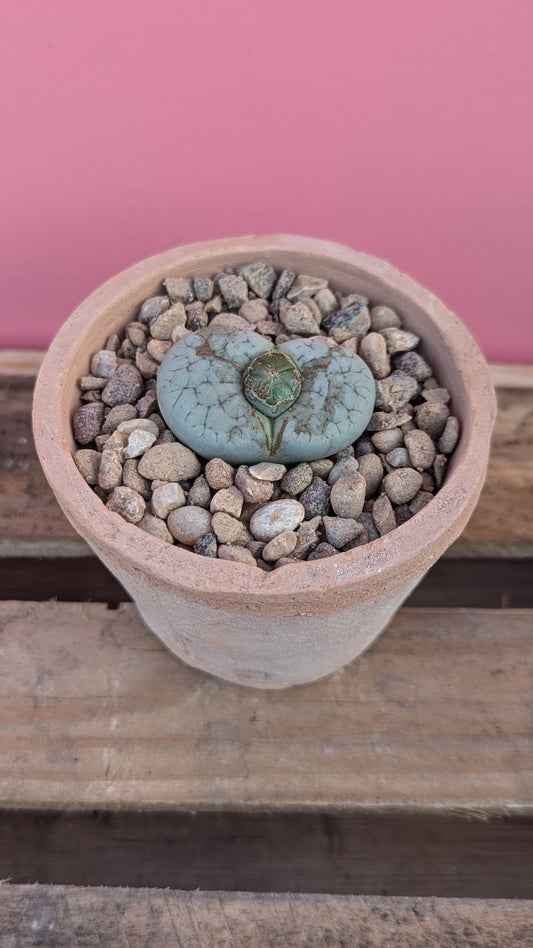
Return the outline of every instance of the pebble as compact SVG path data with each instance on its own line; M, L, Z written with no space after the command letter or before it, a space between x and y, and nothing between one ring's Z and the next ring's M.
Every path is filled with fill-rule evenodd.
M190 334L190 330L183 326L179 325L174 328L172 335L172 342L174 343L185 337L185 336Z
M315 476L322 478L326 478L328 476L334 465L334 461L329 458L324 458L308 462Z
M276 336L279 330L279 324L275 321L266 319L268 320L261 320L256 323L255 326L256 331L263 335Z
M282 557L289 556L295 549L297 542L297 535L294 531L286 530L276 536L265 545L262 554L263 559L267 562L274 562L278 560Z
M211 522L211 527L216 536L219 543L234 545L245 546L251 538L245 524L227 513L221 512L217 512L212 515Z
M409 505L409 510L413 515L418 512L430 502L433 498L433 494L426 491L420 490L415 496Z
M248 300L239 308L239 315L252 325L261 320L267 319L269 318L268 305L266 300L260 299Z
M250 328L248 322L242 317L234 313L224 312L214 317L209 325L214 326L220 326L240 330L246 330Z
M326 287L317 291L313 297L313 300L317 306L323 318L335 310L338 306L336 297L329 287Z
M433 467L436 488L440 488L443 482L447 465L447 458L442 454L438 454L435 459Z
M102 378L110 379L116 371L118 367L118 359L115 351L104 349L96 352L91 358L90 369L92 375Z
M173 538L164 520L157 517L148 512L145 512L141 519L137 523L136 525L152 536L171 544L173 543Z
M358 472L341 476L331 488L331 492L330 499L333 510L337 516L343 518L356 519L362 512L365 499L366 489L366 482L363 476Z
M325 279L306 274L302 274L297 276L286 294L287 299L291 301L308 297L312 297L319 290L327 288L327 282Z
M319 541L318 529L322 521L322 517L316 517L311 520L308 520L301 523L296 532L297 542L293 552L296 557L305 557L310 551L316 547Z
M194 301L194 292L192 279L188 277L169 277L164 280L163 284L170 300L174 304L179 302L183 304L187 304Z
M243 494L235 485L221 489L214 494L211 499L209 508L211 513L222 512L227 513L236 518L239 518L242 511L243 503Z
M413 333L397 328L384 328L381 332L386 342L387 350L389 355L393 355L411 350L417 346L420 341L419 337Z
M142 304L138 317L141 322L150 323L154 321L161 313L169 309L170 301L167 296L156 296L148 299Z
M280 320L289 333L295 333L304 336L313 336L318 334L320 330L319 324L312 314L307 306L302 302L297 302L280 316Z
M116 486L107 501L106 505L108 509L118 514L129 523L138 523L145 514L146 506L144 499L137 493L129 487L123 486Z
M120 339L118 334L114 333L109 336L106 341L104 348L109 349L113 351L117 351L120 346Z
M373 444L379 452L386 454L393 449L403 445L403 432L398 428L391 428L385 430L379 431L372 435L371 440Z
M366 333L370 325L370 318L368 307L362 303L357 302L344 309L337 310L332 312L322 320L322 327L327 330L331 338L337 343L341 343L353 336L358 336Z
M257 565L256 560L252 554L247 548L240 546L236 546L229 544L221 544L218 548L218 557L221 559L232 562L236 562L256 567Z
M357 520L366 529L369 542L377 539L380 535L372 514L373 513L364 511ZM381 495L373 502L372 511L374 510L376 504L381 497L387 495Z
M377 410L392 411L397 411L402 408L408 403L418 390L418 384L415 379L398 370L394 370L387 378L376 381L376 394L375 407Z
M123 469L121 457L117 451L113 450L104 449L101 455L98 478L98 485L104 490L108 491L114 489L122 484L122 471Z
M354 457L348 456L346 457L342 457L338 460L336 462L328 474L327 481L330 487L338 481L341 476L355 474L359 469L359 461Z
M284 499L263 505L253 514L250 520L250 529L255 539L267 542L284 531L294 531L304 519L306 511L302 503L293 499Z
M213 533L206 533L196 540L193 548L195 553L204 556L216 558L217 556L218 545L216 535Z
M419 428L430 436L434 441L438 441L442 435L448 418L450 413L448 407L441 402L428 402L419 406L416 415L416 422Z
M404 442L407 449L412 466L419 471L425 470L431 468L435 460L436 454L436 450L434 442L428 434L422 430L415 429L406 433L404 437Z
M376 493L380 486L384 475L383 466L381 461L377 454L373 453L369 453L359 458L359 471L366 483L365 500L371 497Z
M444 454L450 454L456 446L458 440L460 427L458 419L453 416L449 416L446 421L444 429L438 443L438 451Z
M387 429L396 428L411 421L411 414L405 408L398 411L385 412L379 411L373 413L367 427L367 431L372 432L382 431Z
M201 470L201 464L196 455L187 447L177 442L155 445L146 452L139 462L139 471L141 475L151 480L157 479L174 482L191 478L197 476Z
M422 477L420 473L409 467L399 468L386 475L383 480L383 488L390 500L396 504L402 504L407 503L412 500L421 487L422 481Z
M273 482L280 481L286 473L287 469L284 465L272 462L260 462L249 467L249 472L255 479L266 480Z
M221 313L222 307L222 297L218 294L210 300L204 304L204 312L210 315L216 315Z
M108 410L108 413L105 417L101 429L102 434L110 434L114 432L122 422L135 419L137 415L137 408L129 404L122 404Z
M122 481L123 485L131 488L141 495L145 500L149 500L152 493L151 484L147 479L142 477L138 472L138 462L134 459L127 459L123 465L122 476Z
M208 509L211 501L211 490L207 481L205 475L201 474L196 477L189 490L187 498L187 504L202 507Z
M133 404L143 394L144 388L143 379L140 372L134 365L127 363L122 363L102 391L102 401L111 408L117 405L127 403ZM155 362L156 370L157 372L157 365Z
M433 388L428 388L422 391L422 398L428 402L440 402L444 404L448 404L451 397L449 392L446 388L438 387Z
M386 494L381 494L374 503L372 511L372 518L380 536L382 536L392 531L396 526L396 520L393 508L389 498Z
M145 344L146 334L146 330L144 326L140 323L131 323L126 330L126 336L135 348Z
M209 315L205 312L203 303L196 301L186 306L186 316L187 314L186 327L190 330L195 332L207 326L209 321Z
M389 357L385 340L383 336L377 332L370 332L361 339L359 347L359 355L366 363L376 379L382 379L389 375L391 369Z
M157 404L157 393L155 389L148 389L145 394L137 402L135 407L136 407L139 418L147 418L152 415ZM159 415L158 419L154 419L160 432L164 429L165 425Z
M303 505L305 512L305 519L310 520L317 516L321 517L329 513L330 505L330 496L331 488L319 477L315 475L310 485L300 494L299 501Z
M230 309L234 309L238 310L248 298L248 286L246 282L242 277L233 275L224 275L219 281L219 288L221 293Z
M330 517L325 516L323 520L327 542L337 549L341 549L352 541L361 536L365 528L356 520L352 518Z
M129 436L127 444L124 448L124 458L135 458L145 453L154 443L156 439L156 435L152 432L138 428L136 428Z
M116 426L116 430L125 434L129 437L135 430L143 430L154 435L154 437L159 437L159 428L154 422L146 418L133 418L122 421Z
M420 383L431 377L432 371L430 367L420 354L413 351L409 351L395 358L395 364L396 368L413 377Z
M103 389L107 383L105 378L93 376L84 376L79 380L79 385L82 392L94 392Z
M354 446L355 452L355 457L359 460L363 456L370 453L375 453L375 449L373 444L369 437L363 436L358 440Z
M138 350L135 356L135 364L143 379L152 379L156 377L159 367L158 363L149 356L147 352Z
M299 494L310 485L314 477L312 469L308 463L302 462L285 473L280 484L281 490L292 496Z
M73 417L73 430L75 438L80 444L85 445L91 442L100 434L100 430L104 414L104 405L100 402L91 402L83 405L76 411Z
M413 515L409 508L409 505L403 504L404 505L399 505L395 508L394 513L396 525L399 526L411 519Z
M197 506L183 506L169 512L167 519L167 527L174 538L187 546L192 546L204 535L211 532L211 515L205 508Z
M171 481L154 488L151 499L151 508L154 515L164 520L168 517L169 513L173 510L185 506L186 502L186 497L183 488L177 483Z
M371 327L373 331L378 332L387 328L400 328L401 324L401 320L395 311L389 307L382 305L372 307L370 311Z
M193 278L193 286L194 294L197 299L205 303L211 299L213 295L214 289L213 281L209 277L198 275Z
M338 550L328 542L320 542L308 556L308 561L312 561L323 558L329 557L338 553Z
M186 324L186 312L183 303L177 303L165 312L159 315L150 328L151 335L154 340L163 341L171 341L174 329L179 326L184 327Z
M273 487L272 482L259 479L252 476L247 466L241 465L237 470L235 476L235 484L242 493L245 501L251 503L265 503L271 498L273 491Z
M411 462L410 456L408 451L404 446L393 449L385 455L385 460L390 467L397 468L406 467L410 466Z
M209 485L213 490L218 490L230 487L233 484L235 476L235 469L228 463L220 458L213 458L206 463L204 474Z
M276 273L273 267L269 263L263 262L255 262L239 268L238 272L240 277L244 279L252 291L259 297L267 299L270 295L276 282Z
M272 300L275 301L285 297L292 286L296 278L296 274L290 269L286 268L281 273L277 281L272 294Z
M98 476L101 458L101 454L97 451L90 449L80 449L74 452L74 460L78 470L86 482L91 485L98 485Z

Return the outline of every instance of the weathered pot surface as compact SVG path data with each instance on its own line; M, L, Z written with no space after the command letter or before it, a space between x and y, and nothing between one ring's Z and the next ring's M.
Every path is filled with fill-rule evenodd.
M310 238L282 235L225 239L182 246L146 260L115 276L84 301L60 330L47 353L36 384L33 421L36 446L46 476L67 518L131 595L147 625L172 652L191 665L236 683L267 688L280 688L321 678L344 665L370 646L415 585L464 528L476 503L485 478L495 407L494 392L483 355L463 324L435 296L387 263L341 245ZM287 565L268 574L250 566L205 557L165 544L109 511L82 478L73 461L72 415L79 402L77 379L87 373L91 356L111 333L121 330L143 300L155 294L165 276L211 275L227 266L236 266L262 259L277 267L324 277L342 293L361 292L376 302L396 308L408 328L421 336L420 354L427 356L440 383L451 391L453 411L461 423L461 438L452 456L444 484L431 502L398 529L362 547L324 559Z

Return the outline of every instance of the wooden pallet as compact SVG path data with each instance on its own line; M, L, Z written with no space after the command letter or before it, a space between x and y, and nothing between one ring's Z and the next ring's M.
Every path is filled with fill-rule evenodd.
M349 943L352 931L367 945L532 944L533 792L531 635L533 624L533 370L497 368L499 409L488 478L479 506L462 537L430 573L379 641L363 658L324 681L282 692L258 692L229 685L180 664L145 629L125 595L64 519L40 472L31 439L30 402L38 354L0 358L1 444L5 447L0 473L0 564L3 596L0 605L0 876L12 882L0 888L0 919L10 946L76 944L67 927L87 921L87 944L304 945ZM56 941L30 925L41 918L64 920ZM101 886L170 887L174 892L94 888Z

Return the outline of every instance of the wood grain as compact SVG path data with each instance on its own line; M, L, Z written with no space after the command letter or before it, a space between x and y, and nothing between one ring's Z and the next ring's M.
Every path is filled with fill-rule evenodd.
M52 887L44 886L13 886L0 884L0 924L4 948L129 948L251 948L324 948L328 946L360 946L367 948L485 948L523 948L533 942L533 905L532 901L413 899L208 892L159 891L150 889Z
M2 523L2 534L0 538L0 556L87 557L91 551L64 518L41 471L33 444L31 422L32 378L7 374L0 378L0 437L4 452L0 468L0 519ZM503 388L498 390L498 411L487 480L475 513L462 535L447 553L449 557L533 558L533 387Z
M280 692L260 692L227 684L185 666L172 657L143 626L131 603L112 611L100 604L0 602L2 663L0 703L0 806L18 808L216 808L409 807L480 813L513 813L533 807L533 759L530 727L532 674L530 653L533 613L527 610L402 610L378 643L365 656L324 681Z

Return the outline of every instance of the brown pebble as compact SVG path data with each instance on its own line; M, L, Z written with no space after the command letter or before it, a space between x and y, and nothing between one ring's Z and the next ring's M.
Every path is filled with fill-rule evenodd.
M155 487L153 485L157 482L153 482L152 486L151 506L153 514L161 519L166 519L171 511L183 507L186 503L186 498L183 488L177 483L167 482Z
M188 505L194 505L208 509L209 509L211 500L211 490L207 481L204 475L201 474L195 478L188 491L187 502ZM181 479L185 481L187 479Z
M168 277L162 282L170 299L173 304L180 302L184 304L190 303L194 301L194 292L192 279L188 277Z
M365 528L354 519L335 516L336 517L324 517L323 522L325 530L327 542L339 550L360 536Z
M241 465L237 470L235 476L235 484L242 493L245 501L251 503L265 503L271 498L273 491L273 487L272 482L255 478L250 474L249 469L246 465Z
M240 490L234 485L224 488L214 493L210 501L210 508L211 513L222 512L227 513L236 518L239 518L242 511L243 503L243 496Z
M214 490L219 490L230 487L233 484L235 476L235 469L228 463L220 458L212 458L206 464L204 473L209 486Z
M409 411L402 409L398 411L385 412L379 411L373 413L367 427L367 431L372 432L377 432L398 427L411 421L411 415Z
M381 431L379 431L372 435L371 441L378 451L385 454L394 449L403 445L403 433L400 428L392 428Z
M106 505L108 509L122 516L127 522L134 523L138 523L144 515L146 507L144 499L131 488L124 486L119 486L114 489L109 498Z
M217 537L218 543L231 545L246 546L251 537L245 525L239 520L224 512L217 512L212 515L211 522L211 528Z
M366 482L363 476L358 472L341 476L331 488L330 503L336 515L343 518L356 519L362 512L365 499L366 489Z
M411 461L409 453L405 447L398 447L388 452L385 457L385 460L389 467L394 468L408 467L411 465Z
M286 473L287 469L284 465L272 462L260 462L249 467L249 473L255 478L262 480L267 480L273 482L280 481Z
M431 438L425 431L416 429L406 433L404 437L404 442L408 452L411 463L418 471L429 469L433 465L436 454L436 450L435 445Z
M425 432L435 441L439 440L443 432L448 417L450 413L448 407L441 402L428 402L419 406L416 415L416 423L419 429Z
M149 356L147 352L137 351L135 358L135 363L138 370L144 379L151 379L156 377L159 367L158 363Z
M141 374L135 366L129 363L123 363L119 367L102 392L102 399L104 403L111 407L121 404L128 403L133 404L139 399L144 390L144 384Z
M422 483L422 477L420 473L412 468L403 467L405 468L399 468L386 475L383 480L383 488L389 498L393 503L400 504L407 503L412 500L420 488Z
M167 523L167 527L174 538L187 546L194 546L195 542L203 535L211 532L211 516L209 512L202 507L192 506L183 506L173 510L168 514Z
M79 385L82 392L92 392L103 389L107 383L107 379L103 377L89 376L84 376L79 380Z
M177 303L165 312L159 315L150 328L151 335L154 340L163 341L171 341L173 330L178 326L185 326L187 317L183 303Z
M413 378L400 371L396 370L387 377L376 382L376 391L375 408L380 411L397 411L405 406L417 392L418 384Z
M173 544L173 538L164 520L157 517L148 512L145 512L142 518L137 522L137 526L150 535L167 543Z
M267 562L274 562L283 557L289 556L295 549L297 542L297 534L293 531L283 531L267 543L264 548L262 554L263 559Z
M144 500L149 500L152 494L150 481L143 477L138 472L138 463L136 459L127 459L124 464L122 474L122 483L126 486L134 490L142 496Z
M98 485L98 476L101 458L101 454L97 451L90 449L79 449L74 454L74 461L80 473L86 482L91 485Z
M317 531L322 521L321 517L317 516L311 520L305 521L301 523L296 532L297 538L297 543L293 552L295 556L301 557L305 557L310 551L316 547L319 541L319 537Z
M436 488L440 488L443 482L447 465L447 461L446 456L442 454L438 454L435 459L433 468L435 483Z
M327 478L334 465L334 461L329 458L324 458L308 462L315 476L322 478Z
M116 352L106 349L95 352L91 359L90 367L91 375L107 379L111 379L118 367L118 361Z
M328 542L320 542L315 548L308 556L308 561L312 561L323 558L329 557L338 553L338 550Z
M366 489L365 498L367 499L373 496L380 487L383 477L384 472L382 463L377 454L369 453L359 458L359 471L365 480L366 484Z
M392 531L396 526L396 521L393 509L389 498L386 494L382 494L375 500L372 511L372 518L380 536L382 536Z
M118 487L122 484L122 473L123 467L121 458L118 452L112 449L110 450L105 449L102 453L98 477L98 484L104 490L108 491Z
M450 415L446 421L444 429L438 443L438 451L444 454L450 454L454 449L457 443L459 435L459 422L457 418Z
M433 494L422 490L420 490L409 504L409 509L412 514L416 513L428 504L433 498Z
M398 315L392 308L382 305L371 307L370 313L371 323L371 328L375 333L387 328L399 328L401 325L401 321Z
M92 402L82 405L75 413L73 419L73 429L75 438L79 443L84 445L88 444L96 438L100 433L101 426L104 415L104 405L100 402Z
M155 389L149 389L137 402L135 407L136 407L139 418L147 418L153 413L157 403L157 394ZM163 427L164 429L164 422Z
M389 355L393 355L414 349L420 341L419 337L413 333L395 327L393 328L385 328L381 330L382 334L385 339L387 348Z
M390 361L384 337L379 332L370 332L361 339L359 347L359 355L366 362L375 379L384 379L390 372Z
M257 565L256 560L250 551L244 547L240 546L236 546L229 544L221 544L218 548L218 558L232 562L236 562L256 567Z
M291 496L295 496L300 493L311 484L313 477L313 471L308 463L303 462L288 471L283 477L280 485L282 491Z
M102 426L102 434L110 434L114 432L122 422L135 419L137 416L137 408L130 404L120 404L110 409L104 419Z
M200 473L201 465L196 455L187 447L177 442L163 444L159 444L149 449L139 461L139 474L151 480L158 479L175 482L195 477Z

